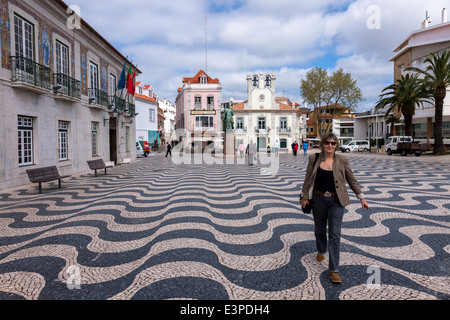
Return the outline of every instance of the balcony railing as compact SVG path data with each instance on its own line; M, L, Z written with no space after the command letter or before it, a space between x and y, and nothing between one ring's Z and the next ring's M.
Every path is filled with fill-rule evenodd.
M34 86L49 90L51 90L52 85L51 82L51 69L33 61L33 60L20 56L11 56L10 58L12 69L11 83L12 81L13 83L20 82L27 83Z
M81 81L72 78L64 74L60 73L54 73L53 76L54 84L56 88L59 88L54 92L56 93L60 93L67 96L79 99L81 99Z
M126 101L123 99L114 95L113 96L109 96L109 102L108 109L123 112L125 109L126 105Z
M136 113L135 112L135 105L131 103L128 102L128 111L130 115L134 115L132 116L134 117Z
M107 93L96 88L90 88L88 89L89 97L89 104L95 104L104 106L108 107L109 104L108 97Z

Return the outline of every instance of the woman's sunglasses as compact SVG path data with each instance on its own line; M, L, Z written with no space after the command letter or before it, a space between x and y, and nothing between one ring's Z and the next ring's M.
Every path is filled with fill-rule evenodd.
M334 141L324 141L325 146L326 145L330 145L331 143L332 146L336 146L337 143Z

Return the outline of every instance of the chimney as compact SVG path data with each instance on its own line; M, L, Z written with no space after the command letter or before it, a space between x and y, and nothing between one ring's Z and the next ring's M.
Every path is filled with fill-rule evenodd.
M426 17L424 21L422 23L422 27L423 29L428 27L429 23L431 23L430 17L428 15L428 11L426 11Z
M442 13L442 23L446 23L447 21L447 13L446 8L443 8Z

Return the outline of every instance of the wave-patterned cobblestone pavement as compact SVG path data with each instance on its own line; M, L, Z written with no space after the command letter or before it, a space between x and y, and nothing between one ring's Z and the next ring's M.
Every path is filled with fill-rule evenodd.
M35 183L0 192L0 299L220 299L277 299L342 299L433 299L448 300L450 296L450 171L448 157L410 157L358 154L349 154L349 160L371 206L370 211L363 211L354 194L350 191L351 203L346 209L342 232L341 275L344 283L336 286L330 282L327 272L328 258L320 263L315 260L315 246L312 216L300 213L298 195L305 174L306 160L303 156L281 155L278 172L274 175L261 174L261 166L250 167L244 164L174 164L170 159L158 156L139 159L131 164L119 166L95 178L91 172L65 180L59 190L56 183L44 184L42 194L38 194Z

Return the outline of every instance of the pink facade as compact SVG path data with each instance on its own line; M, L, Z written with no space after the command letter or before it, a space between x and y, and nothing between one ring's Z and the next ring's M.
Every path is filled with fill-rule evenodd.
M178 95L176 99L176 129L184 129L188 131L193 135L197 131L206 131L210 133L219 133L222 129L220 110L221 88L219 80L210 78L202 69L194 77L190 78L187 77L183 78L183 86L178 89Z

